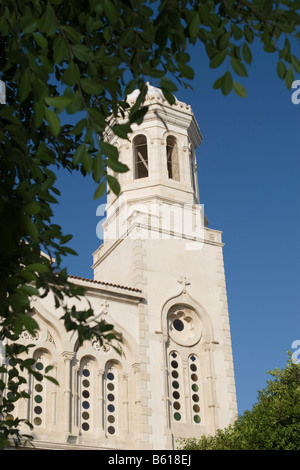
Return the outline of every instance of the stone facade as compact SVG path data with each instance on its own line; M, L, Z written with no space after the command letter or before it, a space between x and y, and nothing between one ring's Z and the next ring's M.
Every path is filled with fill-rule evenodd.
M134 129L130 141L124 141L107 131L106 140L118 147L121 161L127 164L131 171L118 175L122 190L118 198L109 193L106 209L107 216L103 226L104 242L93 255L94 280L71 276L72 282L86 287L86 298L80 305L90 302L95 312L94 321L105 318L123 338L119 354L110 346L102 347L96 342L78 347L76 336L66 333L61 322L62 311L55 308L53 298L35 299L32 304L34 315L40 326L39 336L33 338L23 335L23 343L35 342L33 355L40 370L51 364L54 368L51 373L59 382L59 387L48 381L38 383L31 379L27 385L32 399L19 404L18 414L30 419L34 425L34 443L37 448L52 449L175 449L179 438L199 437L204 433L212 433L234 421L237 413L235 386L224 268L221 232L209 228L199 198L197 175L196 149L203 139L190 106L178 101L171 107L158 89L149 86L146 103L149 107L143 123ZM135 91L128 99L134 104L137 95Z

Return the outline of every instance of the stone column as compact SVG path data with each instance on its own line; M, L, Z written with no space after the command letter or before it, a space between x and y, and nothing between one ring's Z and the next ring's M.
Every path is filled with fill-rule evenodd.
M128 390L128 374L123 374L122 377L122 386L123 384L122 396L124 397L123 402L124 422L124 427L123 425L124 431L125 433L129 433L129 409Z
M105 417L105 401L103 393L104 375L105 372L104 369L100 369L102 370L98 370L98 385L99 389L98 398L98 404L97 423L97 427L99 430L99 435L101 436L105 436L105 425L104 421Z
M67 351L61 354L65 362L65 383L64 390L65 412L65 431L68 436L71 432L71 413L72 391L72 385L71 379L72 375L71 370L71 362L74 356L74 352L67 352Z

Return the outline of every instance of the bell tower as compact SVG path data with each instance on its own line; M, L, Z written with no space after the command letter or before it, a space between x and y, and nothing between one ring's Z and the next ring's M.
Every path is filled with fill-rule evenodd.
M222 232L209 228L199 197L197 174L196 150L202 142L202 135L190 106L177 100L171 107L160 90L148 85L148 93L145 100L148 110L141 125L134 127L129 141L116 136L111 131L107 132L106 141L118 147L121 162L129 166L129 172L117 175L121 188L121 195L107 194L106 219L103 224L103 243L94 254L94 279L141 289L144 298L136 324L136 330L130 333L136 335L141 361L141 369L145 375L144 420L148 423L149 441L154 448L175 448L176 438L199 437L204 433L212 433L236 420L237 409L223 254ZM135 103L138 91L134 91L127 99L130 105ZM126 316L126 308L121 315Z

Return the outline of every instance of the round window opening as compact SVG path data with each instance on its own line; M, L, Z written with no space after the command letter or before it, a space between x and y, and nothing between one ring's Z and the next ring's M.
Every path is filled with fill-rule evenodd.
M184 327L184 325L183 321L179 319L175 319L173 322L173 325L176 331L183 331Z

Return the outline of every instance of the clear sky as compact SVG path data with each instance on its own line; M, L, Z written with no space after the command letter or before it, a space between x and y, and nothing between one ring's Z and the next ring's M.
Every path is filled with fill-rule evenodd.
M195 71L193 91L180 89L176 95L178 99L191 105L203 135L203 141L197 151L200 194L200 201L204 206L209 223L209 227L223 232L225 272L226 277L239 414L251 408L257 399L257 391L263 389L270 378L268 370L285 367L287 359L287 350L294 351L291 344L296 340L300 340L300 116L300 105L294 105L291 100L292 93L277 76L275 56L264 53L258 46L249 70L249 77L238 80L247 88L248 96L244 99L237 97L234 92L224 97L219 90L212 90L212 84L221 74L220 70L209 70L207 58L197 45L193 50L191 64ZM62 225L64 232L73 234L74 238L70 244L78 253L78 257L69 257L66 261L69 273L92 279L92 253L101 243L96 234L96 227L100 219L96 215L96 207L104 200L92 201L96 185L88 178L60 172L56 187L62 192L59 206L54 208L55 214L54 222Z

